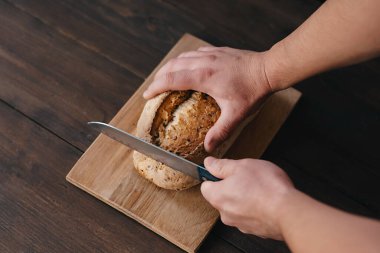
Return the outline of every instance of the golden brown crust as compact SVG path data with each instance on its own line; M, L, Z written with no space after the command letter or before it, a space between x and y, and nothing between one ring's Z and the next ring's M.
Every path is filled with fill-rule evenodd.
M153 125L152 124L154 119L156 115L157 110L159 109L162 103L165 99L170 93L171 92L165 92L148 101L147 102L141 114L137 125L136 134L139 137L147 141L152 142L152 137L150 133Z
M164 93L152 99L147 102L141 115L137 127L137 136L157 145L167 150L182 156L196 163L202 163L207 154L203 145L205 136L207 132L213 125L220 115L220 109L214 99L203 93L192 91L174 91ZM177 190L189 188L200 182L181 172L176 171L165 165L143 155L137 152L133 152L134 164L137 170L141 175L162 188Z
M156 185L162 188L172 190L183 190L192 187L200 182L181 172L174 170L169 167L146 156L134 150L133 159L134 165L139 174Z

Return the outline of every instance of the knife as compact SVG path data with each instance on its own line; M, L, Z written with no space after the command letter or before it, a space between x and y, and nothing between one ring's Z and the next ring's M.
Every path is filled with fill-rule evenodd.
M204 181L219 181L220 179L214 176L207 171L204 167L175 154L161 148L144 140L134 136L111 125L101 122L88 122L88 124L100 132L117 141L147 156L172 168L176 170L184 173L194 178Z

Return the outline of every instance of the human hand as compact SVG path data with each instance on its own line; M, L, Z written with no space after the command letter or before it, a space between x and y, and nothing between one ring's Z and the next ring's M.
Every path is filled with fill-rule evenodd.
M291 181L284 171L272 163L262 160L251 159L233 160L208 157L204 163L206 167L213 175L223 180L216 182L207 181L202 183L201 191L206 200L220 212L221 219L224 224L236 227L242 232L256 235L265 238L270 238L279 240L283 239L280 223L280 211L287 197L292 193L296 191Z
M214 98L221 109L221 114L218 120L215 124L208 132L205 138L205 147L208 152L214 151L215 147L228 137L233 129L246 117L256 109L264 98L273 91L267 80L264 67L264 53L260 53L223 47L202 47L197 50L183 53L176 58L172 59L161 68L157 73L153 82L144 93L144 98L149 99L159 94L168 90L196 90L207 94Z

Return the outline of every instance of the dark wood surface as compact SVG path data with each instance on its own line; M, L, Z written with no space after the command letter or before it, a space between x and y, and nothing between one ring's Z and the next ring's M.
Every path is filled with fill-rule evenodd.
M181 252L178 248L137 223L66 182L65 175L97 135L84 124L90 120L109 121L185 31L191 33L213 44L263 51L288 34L305 20L323 2L318 0L288 1L231 0L190 1L158 0L136 1L79 0L45 1L12 0L0 2L0 223L0 252ZM374 60L358 65L328 72L306 80L295 86L304 93L300 102L263 157L277 163L290 175L297 187L317 199L347 211L380 219L379 183L380 179L380 60ZM290 252L283 243L243 234L218 222L199 252Z

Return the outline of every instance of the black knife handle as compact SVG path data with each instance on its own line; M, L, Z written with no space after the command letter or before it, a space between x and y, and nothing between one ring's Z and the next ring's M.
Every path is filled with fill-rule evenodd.
M220 181L221 179L214 176L208 171L203 167L202 166L198 166L197 169L198 169L199 177L202 181Z

